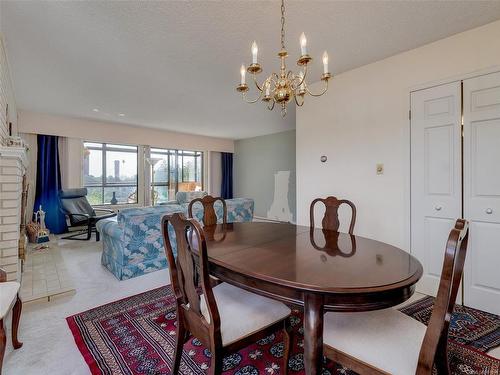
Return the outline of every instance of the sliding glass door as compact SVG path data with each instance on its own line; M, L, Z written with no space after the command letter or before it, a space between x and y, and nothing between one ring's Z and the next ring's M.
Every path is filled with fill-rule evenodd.
M203 153L199 151L176 150L170 149L151 148L150 153L149 164L153 166L151 176L151 186L154 193L154 204L164 203L170 200L174 200L177 191L199 191L203 189Z

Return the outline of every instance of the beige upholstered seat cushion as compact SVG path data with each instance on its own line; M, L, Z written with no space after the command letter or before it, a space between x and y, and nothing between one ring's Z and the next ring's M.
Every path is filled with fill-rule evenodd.
M263 329L288 316L292 312L288 307L280 302L248 292L242 289L226 283L222 283L213 288L213 291L220 317L222 341L224 346L228 345L240 339ZM204 298L202 295L201 300L201 311L206 320L210 323L210 318Z
M0 285L0 319L2 319L6 316L16 299L16 296L20 288L20 284L16 282L2 282Z
M394 309L386 309L372 312L342 313L325 313L324 328L324 343L363 362L394 375L404 375L415 374L420 350L427 327L421 323Z

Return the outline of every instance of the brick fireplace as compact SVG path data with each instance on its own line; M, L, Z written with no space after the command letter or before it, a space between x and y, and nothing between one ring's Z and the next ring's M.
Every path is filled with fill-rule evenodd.
M7 273L7 279L20 281L21 277L19 255L20 225L21 209L22 187L23 176L25 175L28 164L26 149L22 147L12 147L0 146L0 267L4 269Z

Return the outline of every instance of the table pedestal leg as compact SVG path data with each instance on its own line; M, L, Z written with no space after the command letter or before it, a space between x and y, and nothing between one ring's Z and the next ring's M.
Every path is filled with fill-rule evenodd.
M321 374L323 355L323 296L316 294L305 294L304 299L304 362L306 375L317 375Z

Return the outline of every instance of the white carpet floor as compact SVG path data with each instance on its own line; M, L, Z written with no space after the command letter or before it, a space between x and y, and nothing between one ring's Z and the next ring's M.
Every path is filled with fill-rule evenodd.
M66 322L66 317L92 308L113 301L161 286L169 283L168 270L159 271L129 280L119 282L111 273L101 266L100 259L102 243L59 240L57 244L76 289L76 293L52 298L50 302L44 300L24 303L19 336L24 345L21 349L13 351L10 339L10 316L5 324L8 331L7 349L4 360L4 375L86 375L90 373L88 368L77 348ZM500 358L500 348L496 348L490 355ZM408 303L424 296L415 294Z

